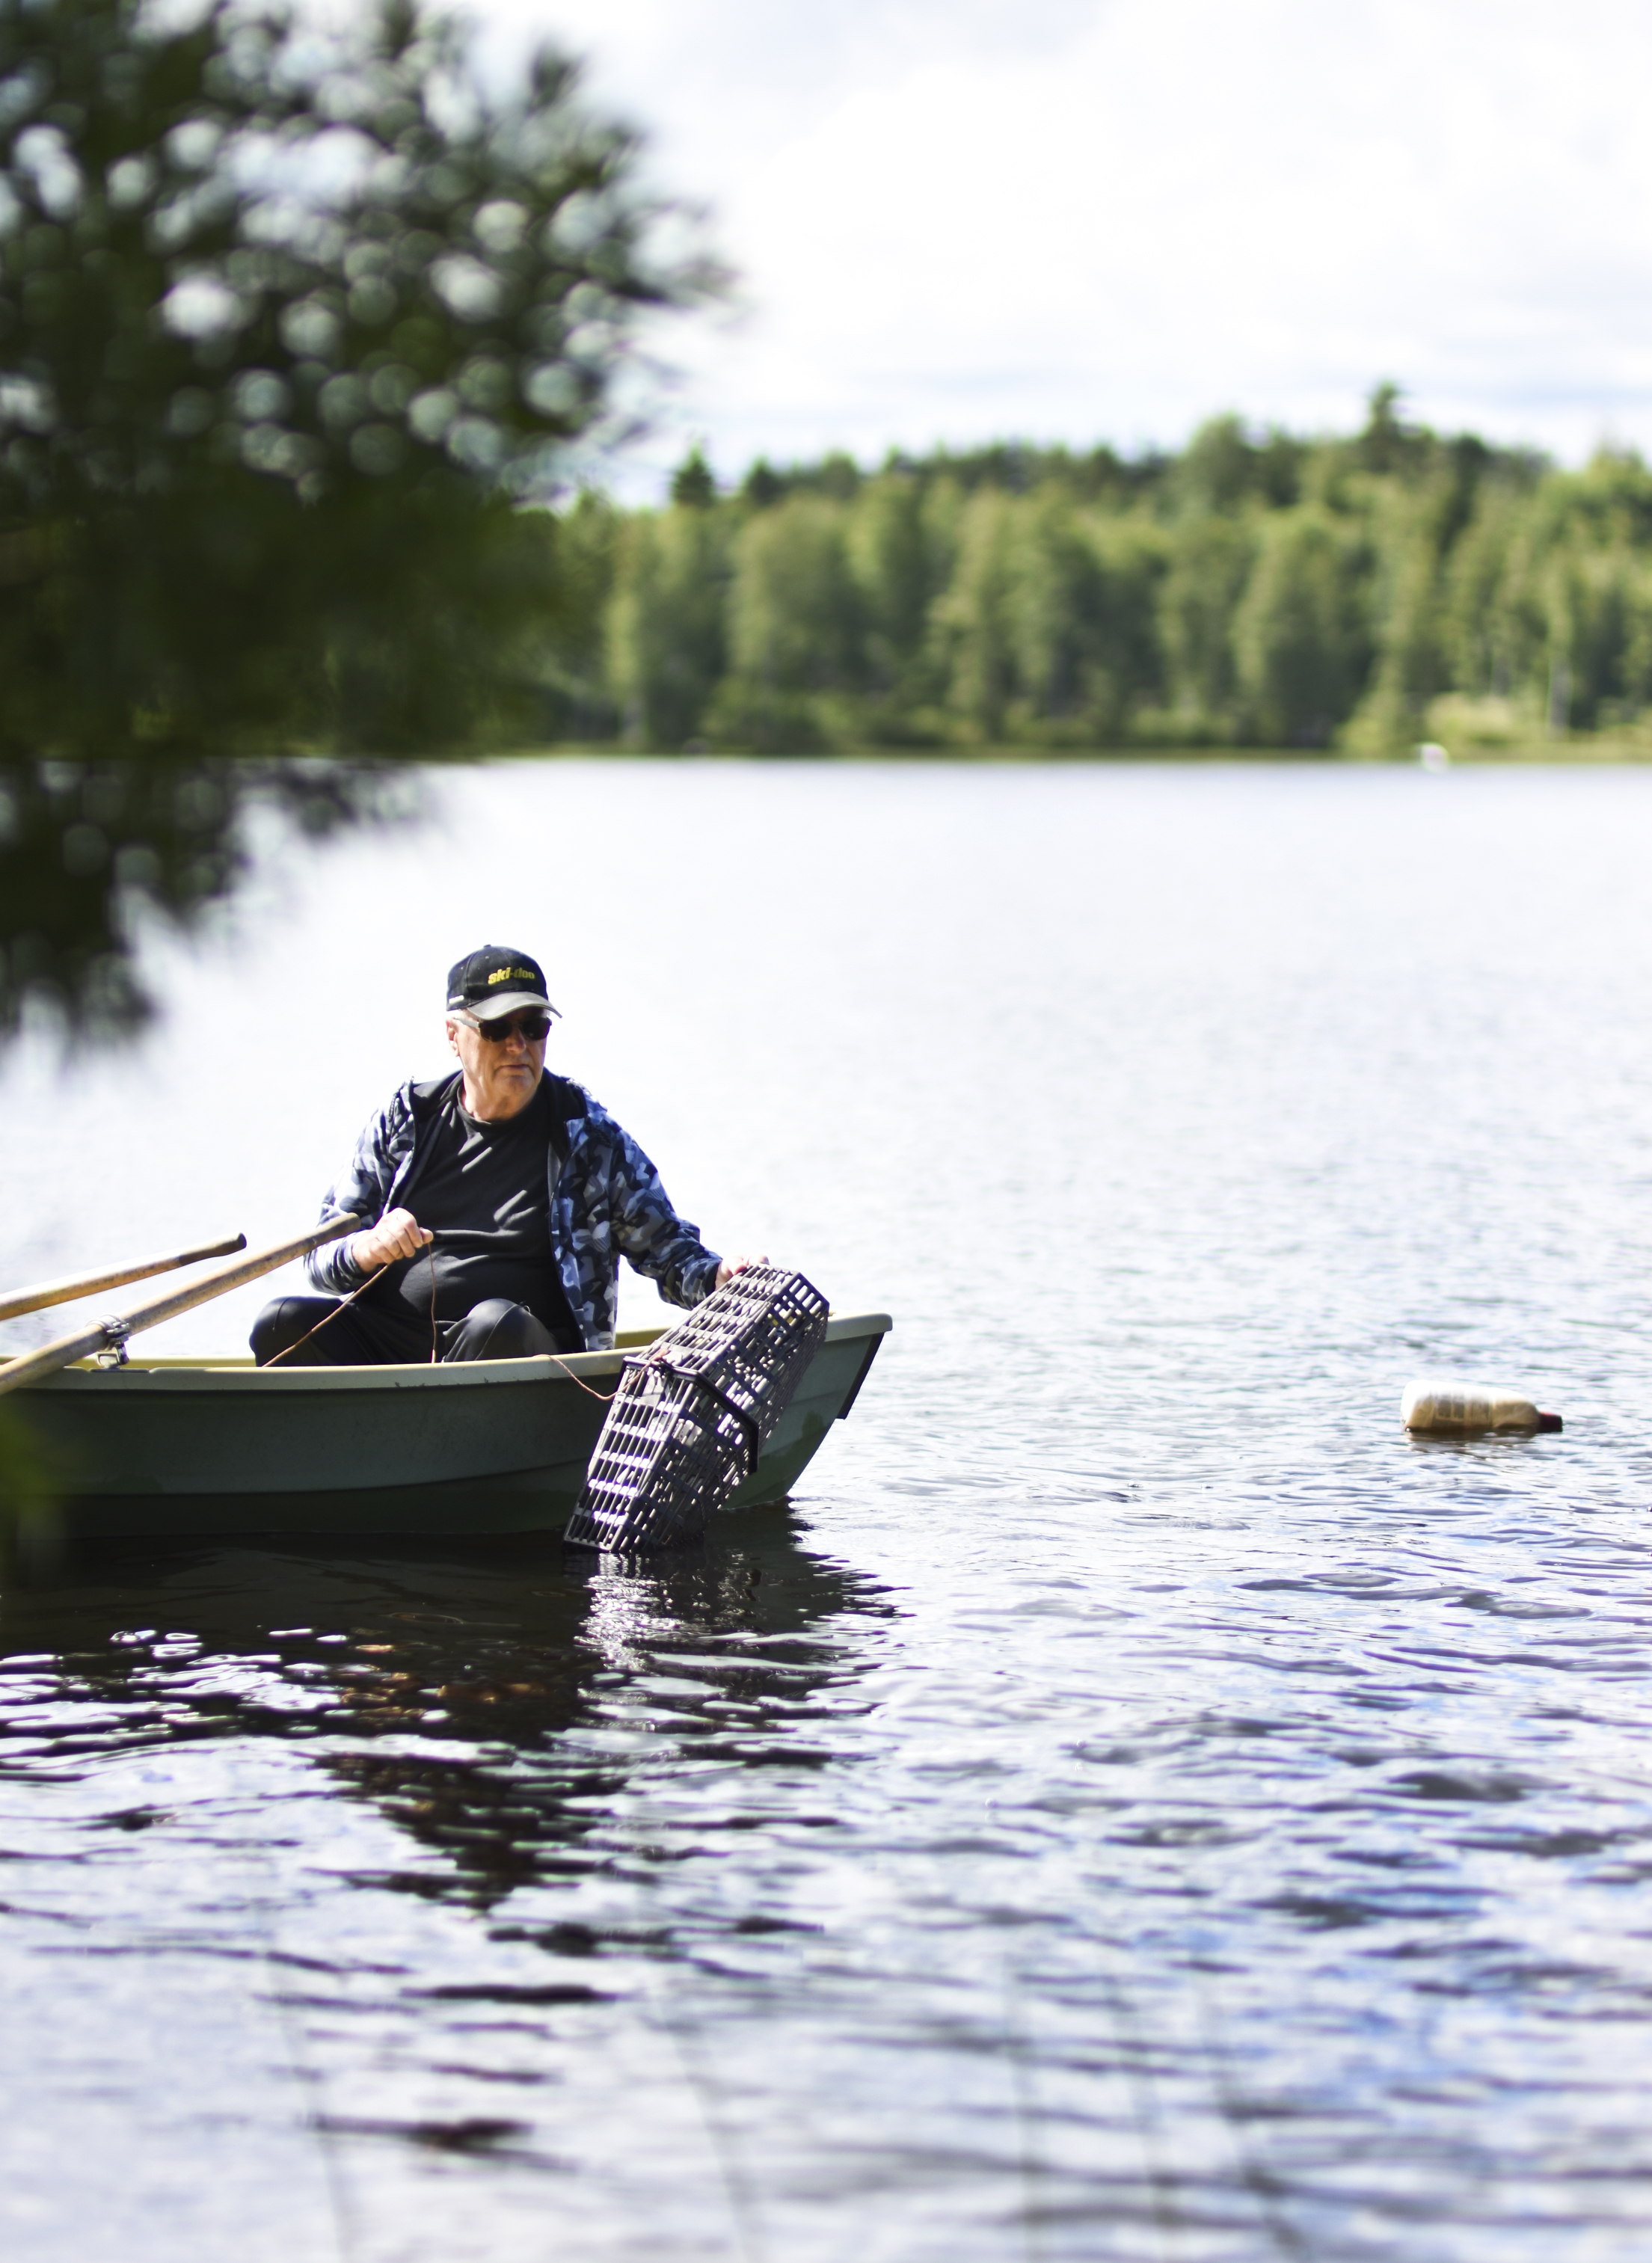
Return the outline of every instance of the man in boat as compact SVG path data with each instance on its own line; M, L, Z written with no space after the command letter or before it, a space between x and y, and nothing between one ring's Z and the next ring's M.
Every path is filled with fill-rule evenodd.
M695 1226L676 1215L653 1164L624 1131L577 1083L544 1071L545 1047L554 1014L538 962L521 951L488 945L460 960L448 974L446 1032L460 1068L438 1081L404 1084L364 1130L349 1168L323 1198L322 1218L346 1211L369 1222L364 1230L313 1252L305 1263L318 1296L279 1298L264 1307L250 1334L257 1364L344 1365L500 1359L612 1346L619 1257L656 1280L667 1302L691 1308L752 1262L706 1250Z

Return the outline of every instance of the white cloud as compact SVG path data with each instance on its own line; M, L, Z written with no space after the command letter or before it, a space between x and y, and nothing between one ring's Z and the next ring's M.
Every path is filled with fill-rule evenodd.
M1424 416L1580 454L1605 434L1652 445L1652 144L1639 115L1652 73L1652 13L1619 0L1575 0L1564 13L1535 0L1119 0L849 1L810 14L743 0L568 0L555 28L594 60L593 91L653 129L657 171L713 207L718 239L742 272L748 319L673 341L689 377L654 453L667 461L696 428L730 471L760 450L782 457L844 445L861 454L1018 434L1071 443L1178 441L1201 416L1225 408L1296 424L1348 422L1377 378L1396 378ZM487 9L502 46L547 26L518 0Z

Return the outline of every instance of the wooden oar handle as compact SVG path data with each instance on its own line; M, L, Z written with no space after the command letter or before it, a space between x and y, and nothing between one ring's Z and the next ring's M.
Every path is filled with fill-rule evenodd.
M185 1287L95 1324L75 1335L58 1340L0 1366L0 1395L40 1379L79 1360L109 1349L122 1350L129 1335L162 1324L360 1226L364 1221L351 1213L331 1218L306 1234L254 1253L236 1263L218 1267Z
M203 1245L35 1284L0 1296L0 1321L83 1297L97 1294L169 1270L238 1252L247 1247L243 1233Z

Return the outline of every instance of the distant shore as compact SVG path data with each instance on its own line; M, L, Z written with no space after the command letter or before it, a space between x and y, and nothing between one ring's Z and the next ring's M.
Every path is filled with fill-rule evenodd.
M1014 744L908 747L867 744L785 749L701 743L677 750L634 746L606 740L519 746L489 751L488 760L586 759L624 762L748 762L931 765L1095 766L1160 763L1185 766L1234 764L1335 768L1424 767L1419 749L1349 752L1325 748L1295 749L1273 746L1108 746L1041 748ZM1576 734L1564 740L1446 748L1444 768L1627 766L1652 763L1652 737L1627 737Z
M524 678L547 741L613 741L666 753L700 745L764 754L1024 750L1030 756L1243 759L1258 750L1404 760L1431 741L1460 762L1640 762L1652 753L1652 472L1634 452L1604 450L1582 471L1561 470L1534 453L1413 425L1384 386L1358 433L1303 437L1216 417L1178 455L1003 446L858 465L842 454L779 469L760 462L727 487L692 452L662 509L623 510L589 492L543 517L551 611Z

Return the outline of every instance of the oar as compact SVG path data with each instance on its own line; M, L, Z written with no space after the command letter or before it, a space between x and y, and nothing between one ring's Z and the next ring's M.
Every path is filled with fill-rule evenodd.
M0 1297L0 1322L48 1306L107 1291L171 1269L238 1252L246 1247L244 1233L166 1254L156 1255L113 1268L95 1270L35 1284Z
M333 1217L303 1236L262 1249L235 1263L218 1267L184 1287L18 1357L0 1367L0 1395L37 1380L82 1359L109 1350L122 1354L128 1335L165 1322L219 1295L253 1280L362 1225L353 1214Z

